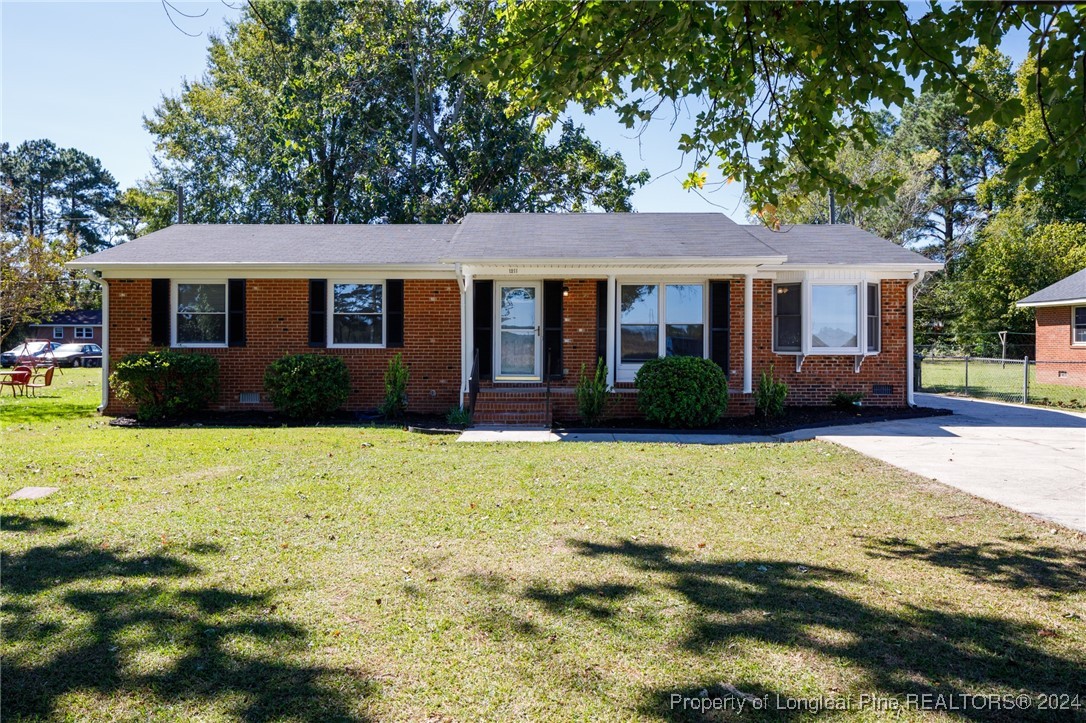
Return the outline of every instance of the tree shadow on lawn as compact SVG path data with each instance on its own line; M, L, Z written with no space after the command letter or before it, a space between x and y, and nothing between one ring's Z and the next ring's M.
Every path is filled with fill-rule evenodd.
M0 531L9 532L52 532L69 527L69 522L50 516L32 517L17 513L0 516Z
M307 633L297 625L272 619L269 593L240 593L213 586L183 586L201 570L189 562L167 555L124 556L77 540L3 556L5 604L5 653L2 663L3 690L0 711L4 720L66 716L58 707L61 697L74 693L130 697L146 716L161 705L208 706L227 716L244 721L297 720L307 721L362 720L354 712L356 704L373 691L372 684L349 671L297 664L290 657L307 653Z
M869 554L880 559L904 559L919 560L941 567L955 570L982 584L994 584L1013 589L1031 589L1047 597L1059 596L1064 593L1086 589L1086 551L1073 551L1042 544L1032 544L1028 537L1009 538L988 543L974 544L951 542L938 542L927 546L902 538L875 539L869 545Z
M532 584L517 594L543 605L551 614L576 616L593 624L615 624L621 620L620 602L634 595L659 589L680 595L690 606L687 631L677 644L694 655L719 655L727 645L771 644L838 662L859 673L858 691L903 697L907 694L1044 693L1081 693L1086 680L1084 662L1048 652L1039 643L1052 632L1035 625L994 616L930 609L906 603L878 606L851 597L840 590L841 583L863 583L863 577L844 570L804 566L791 560L696 560L680 549L625 540L610 544L573 540L568 543L577 554L589 558L613 558L635 569L651 574L652 583L634 587L609 583L556 586L549 582ZM701 720L704 713L673 706L673 694L729 696L728 684L749 695L787 698L787 694L767 686L764 680L694 681L678 680L674 687L647 690L643 713L671 720ZM786 719L810 712L763 710L757 717ZM965 718L991 718L992 710L959 710ZM1036 711L1015 711L1011 717L1019 719L1042 715ZM1061 578L1048 579L1057 588Z

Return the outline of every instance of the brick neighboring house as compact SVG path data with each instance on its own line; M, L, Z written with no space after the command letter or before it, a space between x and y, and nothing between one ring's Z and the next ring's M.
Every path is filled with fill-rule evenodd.
M729 375L730 414L750 413L759 375L770 368L790 386L790 404L825 404L836 391L861 392L868 405L901 406L912 403L912 287L939 264L852 226L794 226L783 232L736 224L721 214L470 214L457 225L177 225L70 263L70 267L101 272L106 325L104 379L111 360L155 347L198 349L221 359L222 389L218 409L271 408L261 385L266 365L287 353L335 354L346 361L352 381L348 409L374 409L382 397L383 374L391 356L400 351L411 370L408 407L416 412L441 413L469 398L473 380L479 381L476 422L541 423L575 417L574 389L583 364L591 369L600 356L607 362L616 415L636 414L635 373L645 359L668 354L690 354L714 359ZM103 387L103 411L110 415L129 411Z
M91 343L101 345L103 336L102 329L103 312L99 310L76 310L57 313L42 322L28 326L30 337L38 339L54 341L61 344L76 343Z
M1040 382L1081 386L1086 386L1086 269L1083 269L1017 302L1017 307L1035 307L1036 343L1036 379Z

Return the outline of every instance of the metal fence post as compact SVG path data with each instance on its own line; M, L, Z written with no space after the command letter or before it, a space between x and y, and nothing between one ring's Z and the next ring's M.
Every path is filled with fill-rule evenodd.
M965 358L964 371L964 393L967 397L969 394L969 360L970 358L968 354Z
M1022 398L1022 404L1028 404L1029 373L1029 358L1028 355L1023 358L1023 375Z

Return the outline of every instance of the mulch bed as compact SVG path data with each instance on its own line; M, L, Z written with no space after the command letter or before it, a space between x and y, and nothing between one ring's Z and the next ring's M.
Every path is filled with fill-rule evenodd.
M786 407L783 415L775 419L767 419L757 416L725 417L712 426L690 430L665 429L647 427L644 419L620 419L610 420L604 424L588 427L574 423L565 424L561 427L572 431L621 431L652 433L657 432L702 434L716 432L740 435L773 435L802 429L950 415L951 410L920 407L884 408L876 407L857 407L850 409L842 409L831 406Z

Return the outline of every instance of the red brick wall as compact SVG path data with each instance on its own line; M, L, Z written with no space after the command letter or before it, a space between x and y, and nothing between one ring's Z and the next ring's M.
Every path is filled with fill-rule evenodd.
M52 341L63 344L74 343L78 343L85 344L89 343L102 345L102 326L92 326L92 338L81 338L77 339L75 336L75 326L62 326L64 334L63 338L56 338L53 336L55 327L49 326L39 326L33 325L29 327L29 336L36 339Z
M1073 386L1086 386L1086 345L1072 345L1072 311L1070 306L1036 307L1036 381L1046 383L1065 384ZM1061 364L1053 362L1078 362ZM1060 376L1060 372L1065 372L1065 376Z
M272 408L265 400L259 405L239 404L240 392L262 392L264 369L274 360L288 353L318 353L338 355L347 362L352 388L346 408L354 410L373 409L383 397L383 375L390 358L400 351L411 372L408 394L410 411L441 414L459 402L460 368L460 312L459 291L455 280L405 280L404 348L394 349L315 349L308 346L308 281L304 279L249 279L246 286L247 326L247 346L200 350L220 359L222 391L216 409L227 410ZM131 353L150 349L150 280L110 280L110 355L113 361ZM119 414L131 411L111 395L106 414Z

